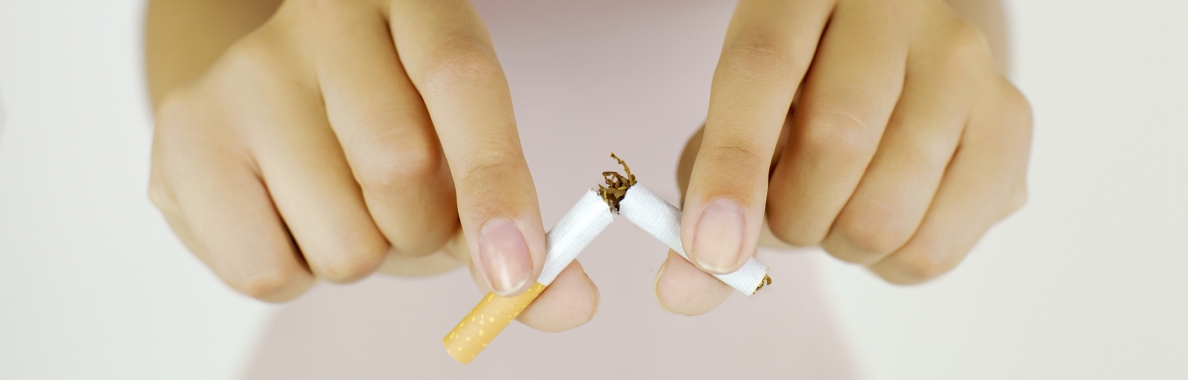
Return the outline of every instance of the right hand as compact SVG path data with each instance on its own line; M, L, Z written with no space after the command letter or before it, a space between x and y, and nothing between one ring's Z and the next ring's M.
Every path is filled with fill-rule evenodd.
M238 41L199 79L170 93L159 106L153 145L150 196L184 244L232 288L262 300L279 303L302 294L318 279L339 283L356 281L378 270L403 275L424 275L442 272L469 262L478 285L501 295L517 295L531 286L543 267L545 238L533 182L520 146L508 86L485 28L473 7L465 0L408 0L346 1L289 0L260 28ZM579 325L591 317L597 302L597 291L578 263L574 261L519 319L537 329L556 331Z
M730 273L745 265L765 234L778 246L819 246L839 260L862 264L892 284L917 284L939 276L959 264L991 226L1021 207L1026 199L1026 174L1031 141L1031 108L1020 92L996 69L986 37L941 0L880 1L862 0L740 0L731 22L713 82L706 125L688 145L682 160L682 187L686 186L682 224L682 240L692 263L671 254L657 280L657 295L668 310L688 315L703 314L719 306L733 291L708 273Z

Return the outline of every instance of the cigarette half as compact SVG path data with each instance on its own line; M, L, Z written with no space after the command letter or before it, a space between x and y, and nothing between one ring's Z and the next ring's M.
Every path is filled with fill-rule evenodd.
M544 266L535 284L522 294L512 297L503 297L490 293L449 333L442 339L449 354L460 363L467 364L472 360L554 280L578 255L600 233L613 221L615 216L597 191L593 190L587 192L547 234L547 251Z
M620 203L619 214L671 248L688 261L680 240L680 228L681 210L670 204L640 184L636 183L628 189ZM714 274L713 276L745 295L749 296L765 285L770 283L770 279L767 275L768 267L753 257L738 271L727 274Z
M471 361L545 289L545 285L537 282L529 289L520 295L512 297L502 297L489 292L472 311L445 336L443 342L449 354L457 361L467 365Z

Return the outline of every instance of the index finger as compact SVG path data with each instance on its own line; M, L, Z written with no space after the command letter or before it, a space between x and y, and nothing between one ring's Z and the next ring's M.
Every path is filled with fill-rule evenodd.
M459 218L475 263L490 288L499 295L508 296L521 293L530 287L542 269L545 252L545 240L535 188L520 145L508 86L486 30L474 8L465 0L419 0L415 1L394 1L390 6L390 26L400 59L411 80L423 99L439 139L456 187Z
M810 64L833 5L831 0L786 1L782 0L744 0L739 2L727 33L721 57L714 75L704 136L690 179L681 226L682 243L697 266L710 273L728 273L739 269L755 251L764 216L770 164L781 129L798 87Z

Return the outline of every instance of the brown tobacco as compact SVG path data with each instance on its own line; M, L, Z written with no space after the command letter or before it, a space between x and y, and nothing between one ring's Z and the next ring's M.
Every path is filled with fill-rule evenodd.
M755 291L756 292L761 289L766 285L770 285L772 282L771 278L767 275L765 275L763 279L756 288Z
M611 157L618 161L623 167L626 173L626 177L614 171L607 171L602 173L606 186L599 185L599 192L604 202L606 202L612 212L618 212L620 203L624 197L628 189L636 184L636 179L626 162L619 158L612 152Z

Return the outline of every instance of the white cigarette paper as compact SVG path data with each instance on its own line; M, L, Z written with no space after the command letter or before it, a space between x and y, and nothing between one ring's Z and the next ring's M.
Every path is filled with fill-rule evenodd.
M671 248L688 261L688 257L683 249L680 238L680 230L681 210L670 204L638 183L628 189L619 206L619 214ZM750 296L763 285L769 268L752 256L740 270L731 273L713 276L745 295Z
M597 191L589 190L547 234L547 250L544 266L537 282L545 286L549 285L581 252L599 234L614 221L614 214L610 212L609 206L602 199Z

